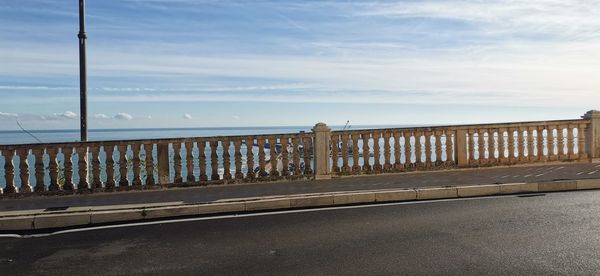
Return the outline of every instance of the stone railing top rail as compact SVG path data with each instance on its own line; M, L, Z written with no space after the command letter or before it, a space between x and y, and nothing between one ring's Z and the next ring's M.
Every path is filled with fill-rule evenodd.
M458 130L481 129L498 128L521 127L527 127L545 125L559 125L582 124L590 124L590 119L571 119L569 120L559 120L537 121L512 122L494 123L473 124L453 125L431 126L406 127L390 128L365 129L343 130L332 131L333 134L348 133L362 133L374 130L383 131L412 131L419 130L423 131L442 130Z
M93 146L113 145L116 146L120 145L143 144L159 144L180 143L200 141L210 142L227 140L231 141L249 139L258 139L262 138L267 139L271 137L276 137L282 139L298 137L314 136L314 133L310 132L297 132L299 133L267 134L253 134L243 135L221 136L205 136L174 138L139 139L123 140L108 140L79 142L61 142L41 143L19 144L10 144L0 145L0 151L5 150L9 150L38 148L42 147L57 148L70 147Z

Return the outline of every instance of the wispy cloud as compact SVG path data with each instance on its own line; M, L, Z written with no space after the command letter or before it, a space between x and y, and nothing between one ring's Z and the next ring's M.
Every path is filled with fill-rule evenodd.
M183 116L184 119L191 120L192 118L193 117L189 114L187 113L186 112Z

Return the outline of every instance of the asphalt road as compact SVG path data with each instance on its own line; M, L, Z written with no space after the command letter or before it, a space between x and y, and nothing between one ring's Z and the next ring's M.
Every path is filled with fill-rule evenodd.
M181 275L397 275L405 274L424 275L538 275L561 274L594 275L600 270L600 191L580 191L530 196L512 196L398 204L308 211L158 224L87 231L33 238L0 238L0 271L2 275L126 275L132 274Z
M443 171L389 174L339 178L335 179L314 181L291 181L263 183L241 184L187 188L175 188L167 190L135 192L103 193L88 195L66 196L36 197L13 199L0 199L0 211L30 210L43 209L51 207L74 207L131 204L166 203L178 204L183 203L195 203L212 201L222 199L315 193L342 191L353 191L398 188L409 188L435 186L475 185L484 184L549 181L563 179L600 178L600 164L594 163L561 163L552 165L536 166L525 166Z

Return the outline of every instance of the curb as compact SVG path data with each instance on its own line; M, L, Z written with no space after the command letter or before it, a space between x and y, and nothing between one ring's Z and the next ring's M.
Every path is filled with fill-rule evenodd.
M196 216L229 213L252 212L274 210L375 203L457 198L529 193L600 189L600 179L585 179L581 180L567 180L547 182L495 184L442 187L438 187L341 192L314 194L221 200L212 202L195 204L180 204L169 206L162 204L143 206L138 205L133 206L123 205L119 206L87 208L77 208L72 211L57 211L45 212L41 210L8 212L0 213L0 231L24 231L92 225L132 221L137 221L186 216Z

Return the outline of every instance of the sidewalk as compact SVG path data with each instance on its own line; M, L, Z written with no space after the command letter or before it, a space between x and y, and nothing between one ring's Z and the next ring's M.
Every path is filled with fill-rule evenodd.
M202 203L220 200L280 196L292 196L302 194L308 194L353 191L450 186L532 182L537 182L572 179L591 179L600 178L600 164L584 163L566 163L551 165L472 169L375 175L337 178L328 180L310 181L290 181L184 188L175 188L167 190L151 191L138 191L81 195L40 197L32 197L17 199L0 199L0 213L10 211L31 211L58 210L67 211L74 208L80 209L86 207L99 207L115 205L131 205L135 204L150 205L169 205Z

